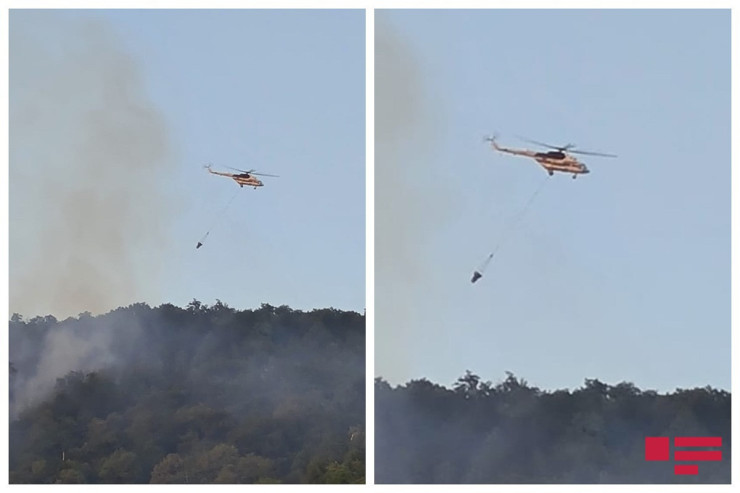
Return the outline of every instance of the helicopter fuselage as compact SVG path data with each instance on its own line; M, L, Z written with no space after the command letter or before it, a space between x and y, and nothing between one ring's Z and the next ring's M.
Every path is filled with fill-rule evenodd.
M225 172L214 171L209 168L211 167L205 167L210 173L215 175L229 177L233 179L238 184L242 187L246 186L250 186L255 188L263 186L263 182L255 177L249 173L243 173L237 174Z
M555 171L567 173L571 173L574 179L579 174L587 174L591 172L584 164L570 154L560 150L556 150L545 152L538 152L522 149L511 149L502 147L497 144L495 140L491 139L492 147L497 151L520 156L532 158L546 170L549 175L553 175Z
M262 181L249 174L240 174L236 175L231 175L231 178L235 180L241 187L246 186L259 187L263 186Z
M566 154L561 158L546 156L541 156L535 157L535 160L552 175L554 171L569 173L574 175L581 174L587 174L591 172L585 165L572 156ZM547 153L539 153L543 155Z

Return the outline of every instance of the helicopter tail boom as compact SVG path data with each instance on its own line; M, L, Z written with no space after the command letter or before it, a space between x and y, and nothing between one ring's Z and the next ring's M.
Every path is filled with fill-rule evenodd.
M494 137L489 137L485 139L490 142L493 149L497 150L497 151L514 155L525 156L529 157L533 157L537 154L529 150L525 150L506 148L498 145Z
M535 158L540 154L532 150L524 149L519 149L507 148L499 145L496 141L497 137L495 134L492 136L486 137L484 141L490 142L493 149L500 152L520 156Z
M231 173L226 173L212 170L210 166L210 165L206 166L205 167L209 173L216 175L230 177L235 176Z

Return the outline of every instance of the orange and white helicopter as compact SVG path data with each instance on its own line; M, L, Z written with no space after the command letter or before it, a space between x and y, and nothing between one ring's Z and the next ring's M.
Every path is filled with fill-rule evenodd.
M226 168L241 172L239 174L224 172L214 171L211 169L212 165L210 163L204 166L211 174L233 178L240 187L251 186L255 188L263 186L263 182L253 175L261 176L278 177L277 175L264 174L260 173L255 173L255 170L246 171L229 167Z
M578 154L605 157L617 157L616 155L585 151L575 150L574 144L569 144L559 147L527 139L523 139L530 143L551 149L550 151L540 152L523 149L511 149L502 147L497 144L495 136L491 136L484 139L492 144L493 149L505 153L532 158L538 163L552 176L555 171L567 173L572 173L573 180L580 174L588 174L590 171L585 164L570 154Z

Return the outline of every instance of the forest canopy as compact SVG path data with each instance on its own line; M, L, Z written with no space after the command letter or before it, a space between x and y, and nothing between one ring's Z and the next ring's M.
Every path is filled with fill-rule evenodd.
M307 312L264 304L256 310L236 310L219 301L211 307L194 300L184 308L166 304L154 308L140 303L97 316L86 313L60 322L51 315L27 320L15 313L10 322L10 483L365 483L365 315L331 308Z
M640 389L627 381L612 386L595 379L586 379L583 386L574 390L543 391L510 373L496 385L467 370L450 389L422 378L394 387L379 377L375 382L375 483L452 483L729 483L731 458L730 393L710 387L678 390L665 394ZM698 462L699 474L694 476L674 476L674 461L650 462L645 460L645 440L646 436L713 436L722 438L722 460L717 462Z

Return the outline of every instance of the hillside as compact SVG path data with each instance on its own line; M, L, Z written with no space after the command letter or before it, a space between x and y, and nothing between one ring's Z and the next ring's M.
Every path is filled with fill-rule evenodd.
M667 394L641 390L628 382L610 385L588 378L582 387L575 390L543 391L510 374L495 386L468 371L451 389L422 379L394 387L381 379L375 379L376 483L729 483L731 458L730 396L728 392L711 388L680 389ZM645 460L645 436L720 436L722 460L718 462L697 462L700 472L694 476L673 475L675 461L649 462Z
M10 483L363 483L365 471L365 315L328 308L305 312L264 304L257 310L235 310L220 302L210 307L193 300L185 309L167 304L154 308L141 303L98 316L86 314L60 321L51 316L25 320L16 313L10 322Z

